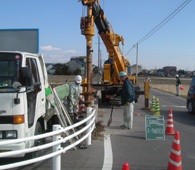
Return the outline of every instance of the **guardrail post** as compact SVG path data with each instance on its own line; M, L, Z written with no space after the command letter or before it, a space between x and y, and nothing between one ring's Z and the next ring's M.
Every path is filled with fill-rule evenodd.
M91 145L91 134L87 137L86 142L86 144L89 145ZM87 118L90 114L91 116L92 110L92 108L91 107L87 107ZM91 128L88 128L86 131L87 134L89 132ZM86 124L88 125L89 124L91 120L88 120Z
M52 159L53 163L52 161L53 169L54 170L61 170L61 154L57 155L54 157ZM56 134L58 135L54 135L53 138L53 142L59 140L61 138L61 134ZM61 144L59 144L54 146L53 147L53 152L54 152L58 151L61 147ZM57 130L61 129L61 126L59 125L53 125L53 131L57 131Z

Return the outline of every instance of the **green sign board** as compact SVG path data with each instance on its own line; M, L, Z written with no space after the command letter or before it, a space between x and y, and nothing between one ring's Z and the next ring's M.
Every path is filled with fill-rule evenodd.
M156 116L146 115L145 118L145 125L146 129L145 127L146 133L146 140L165 140L165 136L164 123L164 116Z

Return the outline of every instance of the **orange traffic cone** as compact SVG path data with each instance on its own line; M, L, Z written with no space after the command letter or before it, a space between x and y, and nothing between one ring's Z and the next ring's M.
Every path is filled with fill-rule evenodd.
M180 147L180 136L178 131L175 132L174 140L172 144L171 155L170 153L170 158L168 166L168 169L166 170L182 170L181 152Z
M122 170L130 170L129 167L129 165L126 161L123 165Z
M170 109L169 112L167 124L165 134L170 135L171 135L175 134L174 129L173 118L172 109Z

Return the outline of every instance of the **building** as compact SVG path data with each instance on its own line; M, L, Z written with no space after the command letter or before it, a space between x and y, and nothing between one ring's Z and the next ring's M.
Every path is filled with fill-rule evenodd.
M164 69L158 69L156 72L156 76L160 77L164 77Z
M167 67L163 67L164 75L167 76L175 76L176 74L177 69L176 66L165 66Z
M133 65L131 65L130 68L131 74L136 74L136 66L138 65L135 64ZM142 68L139 64L138 67L138 74L142 72Z
M86 72L86 63L87 57L85 56L80 56L78 57L72 57L69 62L65 63L57 63L53 64L49 63L46 64L48 74L52 74L51 75L55 74L57 68L62 68L65 66L63 65L68 66L68 72L69 70L72 74L73 73L78 70L80 70L80 74L83 76L85 76Z
M77 70L78 69L82 72L80 74L83 76L85 76L86 70L86 63L85 63L80 60L78 60L74 58L72 59L71 57L70 61L65 64L65 65L69 67L69 71L73 72Z
M75 57L71 57L70 61L71 60L74 60L79 61L83 63L86 63L87 61L87 57L85 56L77 56Z

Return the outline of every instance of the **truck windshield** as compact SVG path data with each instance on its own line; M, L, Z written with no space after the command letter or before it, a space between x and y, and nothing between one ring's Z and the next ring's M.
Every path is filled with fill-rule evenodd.
M19 81L19 70L21 66L21 61L22 57L21 54L15 53L0 53L0 92L15 91L12 87L12 86L15 81Z

